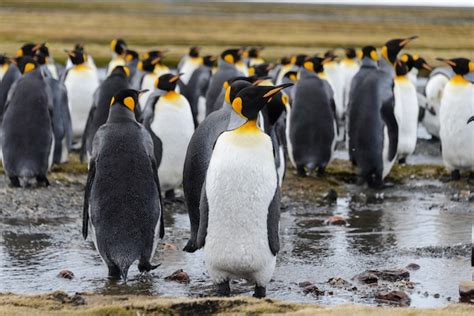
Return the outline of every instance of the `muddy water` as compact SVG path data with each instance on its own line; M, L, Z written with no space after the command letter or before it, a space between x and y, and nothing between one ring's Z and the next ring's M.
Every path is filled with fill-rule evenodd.
M282 250L278 257L276 271L267 291L268 297L293 301L332 304L351 302L378 304L373 298L376 289L395 289L399 287L411 296L411 306L441 306L457 300L458 282L471 277L469 256L474 210L474 204L465 200L451 201L459 189L434 179L413 179L383 191L383 197L349 183L343 184L344 192L333 205L313 204L284 195L281 225ZM176 203L166 208L166 236L152 263L162 263L160 267L149 275L140 276L135 265L129 273L130 279L126 285L107 280L107 272L91 241L84 241L80 233L82 192L85 175L67 177L54 181L49 189L32 189L16 190L6 187L4 178L0 178L0 292L37 293L61 290L71 293L84 291L111 294L147 294L163 296L200 296L213 294L213 288L204 267L202 250L190 255L181 251L188 235L188 218L183 204ZM409 290L401 284L384 283L375 288L362 285L350 278L367 269L402 267L414 262L420 265L420 270L409 272L415 288ZM188 285L164 281L164 277L179 269L183 269L190 275L191 281ZM326 291L326 295L304 294L298 283L311 280L320 290ZM327 226L323 221L333 214L340 214L348 219L348 226ZM326 282L337 275L354 284L358 289L332 287ZM252 295L252 287L241 281L231 285L234 294ZM59 279L56 274L63 269L69 269L76 275L73 280ZM299 180L289 174L287 188Z

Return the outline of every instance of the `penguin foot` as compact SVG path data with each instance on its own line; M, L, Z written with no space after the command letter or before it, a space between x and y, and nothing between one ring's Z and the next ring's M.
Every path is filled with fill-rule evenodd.
M153 265L151 265L149 261L144 262L140 261L138 265L139 273L148 272L157 268L160 266L161 266L161 264Z
M221 283L217 284L217 295L220 296L230 296L230 287L229 280L227 280Z
M454 181L459 181L461 179L461 175L459 170L456 169L451 172L451 180Z
M175 199L175 194L174 189L169 189L171 190L167 190L165 193L165 199L167 199L171 200Z
M255 287L255 291L253 295L253 297L260 298L265 298L266 296L266 288L262 286L263 287L256 285Z
M471 171L468 176L467 182L470 183L474 183L474 171Z
M297 176L302 177L306 177L307 175L304 167L297 167L296 174Z
M20 181L18 177L9 177L11 186L14 187L21 187Z
M51 184L50 183L46 176L37 176L36 179L38 186L42 186L47 187Z
M108 266L108 277L111 279L115 280L119 280L120 278L120 269L116 266Z
M398 163L401 164L406 164L406 158L403 158L399 159Z
M321 177L325 176L326 172L325 174L325 167L319 167L317 173L317 177Z
M193 253L198 250L197 244L195 239L189 239L186 245L183 249L183 251L191 253Z

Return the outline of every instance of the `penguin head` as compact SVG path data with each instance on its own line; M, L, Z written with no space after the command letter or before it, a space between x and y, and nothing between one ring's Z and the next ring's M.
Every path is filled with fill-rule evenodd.
M297 72L295 71L290 71L286 73L285 72L284 78L286 78L293 82L296 82L297 80Z
M161 58L160 56L156 57L149 57L139 62L137 67L141 70L145 71L150 73L154 71L156 65L160 62Z
M200 49L202 48L194 46L190 48L189 52L189 56L194 58L199 57Z
M286 56L282 57L280 60L280 64L283 65L287 65L291 64L291 58L290 58Z
M263 86L253 85L245 88L240 91L232 102L232 106L233 110L241 116L249 120L256 120L260 111L265 105L271 101L272 97L282 90L288 87L294 85L290 83L288 84L284 84L277 86Z
M353 48L345 48L344 53L345 51L345 56L349 59L353 59L357 57L356 50Z
M18 57L30 56L33 57L35 53L35 52L34 48L37 47L37 44L32 43L28 43L21 46L21 48L17 50L16 55Z
M65 51L68 55L73 65L78 65L83 64L86 60L87 58L84 52L84 50L76 50L72 51L66 50Z
M76 43L74 46L74 50L82 51L86 50L84 48L84 44L82 43Z
M457 75L462 75L462 76L474 71L474 62L466 58L458 58L448 59L440 58L436 58L436 59L445 63L449 65Z
M203 57L203 65L212 68L215 64L216 60L217 62L217 58L216 56L208 55Z
M147 58L153 59L159 57L162 59L163 58L165 53L169 51L165 49L162 50L154 50L146 52L143 57L145 59L149 59Z
M125 59L127 63L134 61L139 59L139 56L137 52L136 51L127 49L125 53Z
M252 85L253 81L253 77L236 77L230 80L229 80L224 83L224 87L226 91L225 94L225 100L228 104L232 104L232 102L235 98L236 96L242 89Z
M374 61L378 61L379 59L376 48L373 46L366 46L362 48L362 58L368 58Z
M307 58L303 65L305 69L306 69L312 72L319 73L323 72L324 70L324 63L333 60L333 56L329 57L323 58L316 56L308 58Z
M46 45L46 43L42 43L42 44L37 45L33 50L35 53L34 57L35 59L39 65L43 65L47 63L48 61L49 55L50 57L49 49Z
M265 49L263 48L265 47L250 47L248 50L248 57L251 58L259 58L261 50Z
M286 107L288 106L289 108L289 99L287 95L281 91L276 94L272 98L268 103L267 110L269 122L270 126L273 126L278 120L283 112L286 111Z
M124 55L127 49L127 45L124 40L119 38L120 39L113 39L110 44L110 46L113 52L114 53L118 55Z
M179 78L182 74L175 75L170 73L169 73L162 75L156 79L155 83L155 87L161 90L168 91L174 91L178 82Z
M411 41L419 37L417 36L412 36L412 37L401 39L393 39L386 42L382 49L381 54L385 59L387 61L391 64L394 65L397 58L398 53Z
M291 59L291 63L296 66L301 67L303 67L303 65L306 60L309 56L305 54L298 54L300 55L293 56Z
M221 59L230 64L234 64L241 60L242 50L243 49L227 49L221 53Z
M115 75L125 77L123 78L128 78L130 75L130 71L129 67L125 66L124 66L118 65L120 66L115 66L115 68L114 68L109 76Z
M0 54L0 66L3 65L7 64L9 60L7 56L4 54Z
M16 62L19 69L22 74L25 74L34 70L38 67L38 65L34 58L30 56L22 56L24 57L17 58Z
M395 71L397 76L405 76L408 72L408 68L406 63L400 60L397 60L395 66Z
M412 56L413 60L413 67L414 67L419 70L424 69L430 71L432 70L432 67L428 64L424 58L417 56L419 55L414 55Z
M110 103L110 106L122 106L133 112L135 111L135 108L138 104L139 96L143 93L147 92L148 90L147 89L143 90L125 89L123 89L113 96Z
M250 67L249 70L249 74L250 76L263 77L268 76L269 71L273 69L274 67L275 66L271 63L263 63Z

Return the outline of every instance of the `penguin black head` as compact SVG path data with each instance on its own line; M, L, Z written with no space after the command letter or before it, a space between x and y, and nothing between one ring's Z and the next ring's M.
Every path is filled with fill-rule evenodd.
M417 36L413 36L408 38L402 39L393 39L386 42L382 49L381 54L385 59L393 65L394 65L397 58L398 53L411 41L419 37Z
M473 62L466 58L458 58L448 59L440 58L436 58L436 59L445 63L449 65L457 75L462 75L462 76L474 71L474 62Z
M37 48L35 48L39 45L32 43L26 43L28 44L24 44L16 53L17 58L18 57L29 56L33 57Z
M362 58L369 58L373 60L374 61L378 61L379 59L376 48L373 46L366 46L362 48Z
M127 49L125 54L125 58L126 62L129 62L140 59L139 58L139 56L137 52L136 51Z
M225 82L224 88L226 89L225 96L225 100L228 104L232 104L232 102L235 98L236 96L242 89L252 85L254 77L235 77L235 78Z
M291 60L291 63L299 67L302 67L304 63L308 57L307 55L303 54L298 54L300 55L293 56Z
M291 58L290 58L286 56L284 58L283 56L280 60L280 64L283 65L287 65L291 64Z
M160 62L161 58L162 57L149 57L139 62L137 67L139 69L150 73L154 71L156 65Z
M221 59L227 62L227 63L234 64L239 61L241 60L242 50L243 49L227 49L221 53Z
M147 92L148 90L147 89L143 90L125 89L120 91L112 97L110 104L110 106L123 106L125 107L132 112L134 112L135 108L138 104L139 96L143 93Z
M124 66L118 65L120 66L115 66L115 67L112 71L110 75L111 77L112 75L121 76L127 78L130 76L130 71L129 67L125 66Z
M120 39L113 39L110 44L112 51L118 55L122 55L126 52L127 48L127 45L124 40L119 38Z
M334 52L334 50L329 50L325 52L324 55L325 58L331 58L335 59L337 57Z
M189 52L189 56L194 58L199 57L200 49L201 49L200 47L196 47L194 46L190 48Z
M212 68L215 64L216 60L217 62L217 58L216 56L208 55L203 57L203 65Z
M316 73L320 73L324 71L324 63L329 62L327 61L333 60L333 56L329 57L323 58L315 56L314 57L308 58L304 63L304 68L308 70Z
M77 65L83 64L86 60L86 56L83 50L76 50L72 51L66 50L65 51L68 55L72 63L72 64Z
M38 65L34 58L30 56L25 56L17 58L17 65L19 69L22 74L25 74L34 70L38 67Z
M43 65L47 63L48 62L47 60L50 55L49 50L49 49L46 45L46 43L43 43L32 49L36 52L35 53L34 57L37 62L39 65Z
M352 59L356 58L357 54L356 55L356 50L353 48L346 48L345 50L345 54L348 59Z
M275 66L271 63L262 63L249 68L249 74L250 76L263 77L268 76L269 71L273 69L274 67Z
M248 57L251 58L259 58L260 52L265 48L263 47L250 47L248 50Z
M415 68L419 70L424 69L431 71L432 69L430 65L422 58L417 55L413 55L406 53L400 57L400 60L404 62L407 66L409 71L413 68Z
M9 59L8 58L6 55L2 54L0 54L0 65L2 65L7 64Z
M395 71L397 76L405 76L408 72L408 68L406 63L400 60L397 60L396 63L395 67Z
M157 50L149 51L144 54L143 58L146 59L150 58L151 59L158 58L158 57L162 59L163 58L165 53L169 51L165 49L163 50Z
M84 51L85 50L84 48L84 44L82 43L76 43L74 46L74 50L80 51Z
M174 91L178 82L179 78L182 74L174 75L170 73L162 75L160 77L156 79L155 83L155 87L161 90L168 91Z
M284 76L284 78L288 78L290 80L294 82L297 81L297 72L295 71L291 71L287 72Z
M280 91L276 94L272 98L269 102L267 108L266 107L267 110L269 121L270 126L273 126L277 121L280 117L283 112L286 111L286 106L288 105L289 107L289 99L287 95Z
M290 83L288 84L284 84L277 86L258 86L253 85L245 88L240 91L232 102L232 107L239 115L244 117L249 120L256 120L261 109L268 103L269 103L273 96L285 88L294 85Z

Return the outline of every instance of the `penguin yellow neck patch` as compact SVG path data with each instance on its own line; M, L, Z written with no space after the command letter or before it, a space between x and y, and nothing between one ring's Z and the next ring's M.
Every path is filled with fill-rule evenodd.
M82 64L77 65L73 68L77 71L84 71L88 69L88 68L84 63Z
M403 82L401 81L406 81L409 79L405 76L397 76L393 79L396 81Z
M470 82L463 77L464 76L459 75L455 75L450 81L451 83L460 85L464 85L469 83Z
M130 111L134 112L135 106L135 102L133 98L131 97L126 97L123 101L124 104Z
M24 68L24 73L27 73L35 69L35 65L32 63L27 63Z
M180 95L177 92L173 91L169 91L164 94L166 95L162 95L164 96L162 97L168 101L172 101L171 102L176 100L178 99Z
M230 54L228 54L224 56L224 60L229 63L232 64L234 64L234 57Z
M257 126L257 121L255 120L249 120L243 125L235 130L236 133L260 133L261 131Z
M348 58L344 58L342 61L343 63L348 64L356 64L355 60L353 59Z

